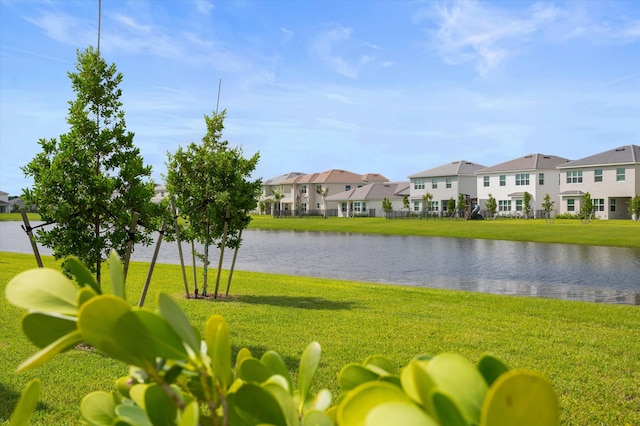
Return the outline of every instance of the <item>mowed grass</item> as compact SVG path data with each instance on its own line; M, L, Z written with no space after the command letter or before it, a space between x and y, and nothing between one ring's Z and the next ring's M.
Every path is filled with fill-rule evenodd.
M157 265L144 306L154 308L159 291L173 296L197 328L203 330L206 319L213 313L222 314L229 322L235 351L246 346L258 357L269 348L278 351L295 373L299 356L309 342L318 340L323 350L321 366L315 381L317 387L328 387L336 396L339 391L336 378L342 366L351 362L362 362L367 355L381 354L390 358L397 367L404 366L414 355L457 352L475 362L485 351L497 355L512 367L539 371L551 380L559 396L563 425L640 425L640 308L633 306L600 304L452 291L235 271L230 298L218 301L186 299L180 266L174 265ZM6 423L22 389L32 377L41 377L43 385L40 403L33 424L64 425L79 424L79 404L84 395L95 390L110 390L115 379L127 373L127 367L95 352L73 349L33 371L15 373L16 366L36 351L20 331L21 310L9 305L3 297L0 304L0 422ZM35 266L33 256L0 252L0 290L17 273ZM132 304L137 304L148 270L147 263L131 264L127 293ZM45 256L45 264L56 269L57 263ZM227 271L223 271L222 287L226 286Z
M557 243L628 247L640 247L640 223L629 220L595 220L587 224L582 224L579 220L557 219L549 223L542 219L503 219L478 221L451 219L395 219L389 220L382 218L346 218L330 217L326 219L320 218L274 218L270 216L253 215L249 228L258 229L369 233L400 235L432 236Z

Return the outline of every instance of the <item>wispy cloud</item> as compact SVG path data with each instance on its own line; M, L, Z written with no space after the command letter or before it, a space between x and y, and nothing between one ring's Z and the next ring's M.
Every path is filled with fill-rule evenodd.
M506 60L515 55L522 45L526 44L534 34L541 31L556 19L559 11L556 7L537 4L519 14L503 9L498 9L474 0L464 0L436 6L433 13L437 22L437 29L434 36L435 47L443 59L450 64L472 63L480 75L485 77L493 70L503 64Z
M318 36L315 40L312 46L313 52L326 64L339 74L353 79L357 78L359 73L363 66L375 60L374 56L366 54L361 54L356 51L353 55L345 53L354 48L351 38L353 33L353 29L341 26L334 26L334 27Z

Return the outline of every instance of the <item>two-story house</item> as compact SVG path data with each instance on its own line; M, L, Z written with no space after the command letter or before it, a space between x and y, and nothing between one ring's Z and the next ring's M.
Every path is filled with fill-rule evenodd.
M10 212L9 207L10 209L8 198L9 194L3 191L0 191L0 213L8 213Z
M543 217L543 209L542 204L547 193L551 201L557 200L560 192L559 177L560 173L557 167L569 163L568 159L552 155L536 154L531 154L476 171L477 181L477 195L481 209L485 210L490 193L497 201L497 215L521 215L524 208L524 196L526 191L531 196L530 205L530 214L535 217Z
M403 208L403 200L404 196L409 194L410 182L375 182L360 187L354 188L332 195L326 197L326 202L330 205L338 204L337 215L341 217L363 216L376 217L384 217L383 202L385 198L390 201L392 210L397 212Z
M407 176L410 180L410 210L417 211L426 210L430 212L442 212L446 211L449 199L457 200L460 193L471 198L476 198L477 192L476 171L486 167L469 161L459 160L417 173ZM428 206L423 206L423 197L426 193L430 193L433 197Z
M591 197L595 216L602 219L619 219L630 218L628 207L628 202L636 195L640 194L640 145L626 145L583 158L558 166L560 174L560 212L577 214L580 210L583 197L588 193Z
M285 174L265 180L263 183L263 191L259 199L264 205L266 214L273 214L276 212L283 212L285 205L289 211L293 203L293 199L289 191L287 197L287 190L290 185L282 183L307 175L301 172L290 172Z

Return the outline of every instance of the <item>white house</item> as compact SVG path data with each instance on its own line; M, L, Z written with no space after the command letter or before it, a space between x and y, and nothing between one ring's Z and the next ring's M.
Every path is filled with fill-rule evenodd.
M626 145L563 164L558 166L560 177L560 204L559 212L564 213L579 213L583 196L589 192L593 204L595 216L602 219L624 219L629 218L628 203L632 197L640 194L640 145Z
M375 182L356 188L354 188L332 195L326 197L326 201L329 206L337 205L338 217L344 217L359 216L382 217L385 215L382 204L385 198L391 202L392 210L401 210L403 207L403 196L409 194L410 182Z
M260 202L264 203L267 214L273 214L273 208L277 211L284 210L285 205L287 210L292 210L294 202L294 198L289 187L288 183L283 185L283 183L306 175L306 173L298 172L291 172L268 179L263 182L263 192L259 200ZM274 193L282 194L283 198L278 201L274 198Z
M499 215L521 215L524 207L524 195L527 191L531 197L530 204L531 214L538 218L543 216L542 204L547 193L555 203L560 192L559 177L560 173L557 167L567 163L571 160L557 156L540 154L530 154L518 158L476 171L477 181L477 196L481 210L485 210L490 193L496 200Z
M431 212L441 212L446 211L448 201L452 198L457 201L459 194L463 194L471 198L476 198L477 188L477 178L475 174L476 171L486 167L469 161L459 160L417 173L408 176L410 180L410 197L411 209L414 211L420 211L425 209ZM431 193L433 197L428 206L423 206L422 197L427 193Z

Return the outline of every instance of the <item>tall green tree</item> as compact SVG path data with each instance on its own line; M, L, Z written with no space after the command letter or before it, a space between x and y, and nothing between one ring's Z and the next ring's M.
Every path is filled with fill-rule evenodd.
M593 212L593 204L592 199L588 191L582 198L581 203L579 214L581 222L585 224L590 222L592 218Z
M455 215L456 209L456 202L454 198L452 197L448 200L447 205L447 211L449 212L449 216L452 217Z
M410 204L409 195L405 195L407 194L403 195L402 204L403 202L403 208L409 210Z
M459 194L457 204L460 219L465 217L465 210L467 207L466 198L464 194L460 193Z
M390 212L391 213L393 209L392 202L386 197L384 197L382 201L382 209L385 214L385 216L388 220L389 217Z
M284 196L284 194L279 189L275 189L271 191L271 192L274 198L274 201L272 209L272 214L275 218L276 214L276 210L277 212L279 217L281 214L281 206L280 201Z
M329 192L329 188L327 186L326 188L318 187L316 191L320 196L322 198L323 204L323 216L325 220L327 218L326 197L327 197Z
M488 195L489 198L486 204L486 207L489 212L491 218L495 220L497 208L497 203L495 197L494 198L490 192Z
M523 197L523 214L526 220L530 217L531 213L531 195L529 192L525 191Z
M552 208L553 210L554 201L551 201L550 197L549 193L545 194L544 200L542 204L542 207L545 213L545 219L547 223L550 219Z
M168 191L176 196L176 205L181 215L188 220L188 229L184 234L204 245L204 253L198 253L204 262L204 271L203 296L207 296L209 253L209 247L214 245L221 249L220 265L225 247L236 248L241 244L241 230L246 229L251 219L246 213L256 208L262 185L261 179L252 180L251 176L259 159L259 153L254 154L251 158L245 158L240 147L230 148L227 140L222 140L226 110L218 114L214 113L211 117L205 116L207 131L200 144L192 143L185 148L179 147L174 154L168 154L166 183ZM220 267L218 270L218 279L214 296L217 297Z
M151 242L150 235L158 227L155 222L161 213L160 208L151 202L154 192L154 185L151 180L151 167L144 165L139 149L133 145L134 134L126 130L125 117L121 100L122 91L119 87L123 77L114 64L108 65L94 48L90 47L77 53L76 71L68 73L76 99L69 102L67 121L71 129L57 139L40 139L42 150L22 169L26 177L33 177L34 185L22 193L26 204L37 204L43 220L55 224L50 230L39 229L35 238L43 245L52 249L55 258L60 259L72 255L77 256L95 272L99 283L101 276L101 264L113 248L123 257L130 237L129 228L133 212L138 212L140 225L134 240L147 244Z
M640 221L640 195L636 195L629 201L628 205L629 209L629 213L632 218L632 220L639 221Z

